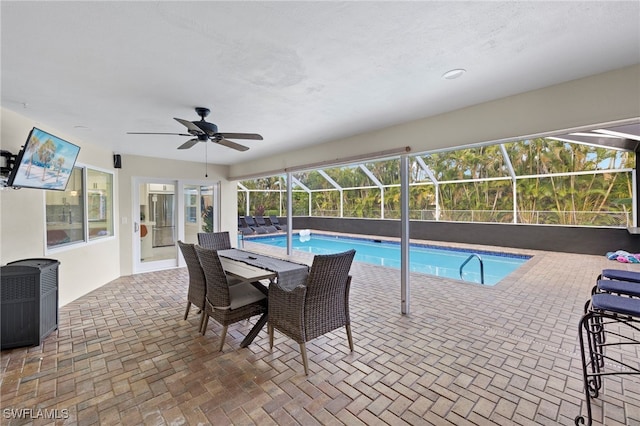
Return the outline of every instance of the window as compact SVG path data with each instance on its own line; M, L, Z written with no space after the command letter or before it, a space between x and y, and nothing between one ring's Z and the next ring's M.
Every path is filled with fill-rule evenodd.
M62 247L114 235L113 192L113 174L83 167L74 167L69 182L65 191L46 191L46 247L50 249Z
M185 220L190 223L196 223L198 218L198 211L199 211L197 202L198 198L197 193L193 193L198 189L193 189L185 188Z
M113 174L90 169L87 169L87 206L88 218L89 240L110 236L114 236L113 209Z
M53 248L83 241L85 232L84 208L83 169L75 166L65 191L46 191L46 214L47 248Z

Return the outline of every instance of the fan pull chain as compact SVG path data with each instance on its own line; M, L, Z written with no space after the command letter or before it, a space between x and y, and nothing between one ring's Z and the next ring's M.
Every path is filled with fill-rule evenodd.
M208 141L206 141L205 144L205 178L208 178Z

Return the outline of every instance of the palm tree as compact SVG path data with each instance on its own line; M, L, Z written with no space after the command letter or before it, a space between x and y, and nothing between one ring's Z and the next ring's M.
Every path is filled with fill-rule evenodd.
M55 159L55 164L57 171L56 179L56 183L58 183L60 174L65 161L64 157L60 156Z
M29 164L26 171L27 178L29 178L32 165L34 160L34 156L37 151L38 151L41 144L40 139L36 136L32 136L28 144L27 145L27 153L30 154Z
M39 147L38 152L38 157L40 161L43 165L42 181L45 181L46 177L46 171L50 164L54 156L56 150L56 146L54 142L49 138L44 144Z

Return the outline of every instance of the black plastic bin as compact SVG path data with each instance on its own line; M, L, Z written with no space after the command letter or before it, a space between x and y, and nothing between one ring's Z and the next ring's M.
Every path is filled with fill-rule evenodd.
M0 292L1 299L0 314L0 331L1 349L40 345L41 341L58 327L58 271L59 261L51 259L34 258L15 261L1 267L0 272L1 283Z

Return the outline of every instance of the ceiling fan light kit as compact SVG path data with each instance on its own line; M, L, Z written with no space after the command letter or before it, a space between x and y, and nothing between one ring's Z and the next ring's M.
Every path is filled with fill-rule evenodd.
M262 136L258 134L248 133L220 133L216 124L204 120L210 113L210 109L203 107L196 107L195 111L202 118L198 121L190 121L178 118L173 118L186 127L188 133L159 133L137 132L128 132L128 134L134 134L192 136L193 138L180 145L177 149L189 149L199 142L206 142L210 140L214 143L240 151L245 151L250 148L227 139L263 140Z

